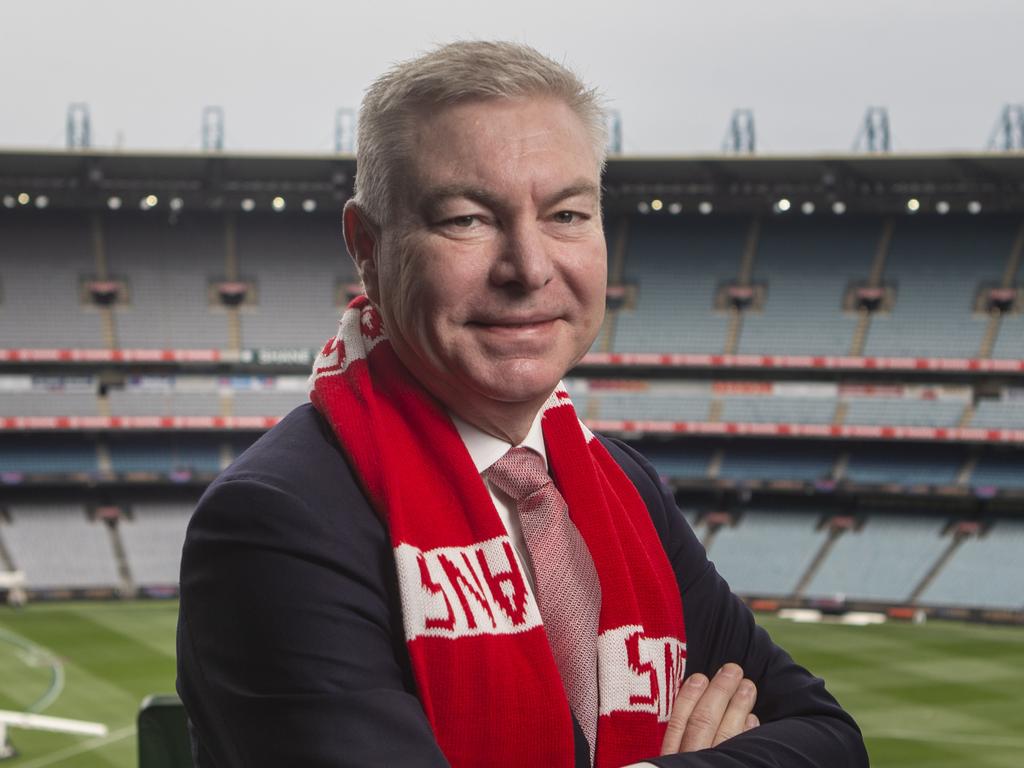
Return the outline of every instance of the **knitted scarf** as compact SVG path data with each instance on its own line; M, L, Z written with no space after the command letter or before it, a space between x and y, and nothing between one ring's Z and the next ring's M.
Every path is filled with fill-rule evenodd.
M388 526L397 572L405 637L420 700L442 751L453 766L572 766L575 744L570 710L532 590L484 484L444 407L422 388L399 361L385 335L379 313L365 297L357 297L344 313L338 335L322 348L310 379L312 401L331 425L372 506ZM680 595L669 563L639 493L597 439L580 422L561 384L543 407L542 428L551 473L594 559L602 592L598 645L600 705L595 765L610 768L657 755L685 665L686 649Z

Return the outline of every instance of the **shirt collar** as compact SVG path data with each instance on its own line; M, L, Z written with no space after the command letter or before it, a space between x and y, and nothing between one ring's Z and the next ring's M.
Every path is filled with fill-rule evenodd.
M463 420L453 413L449 413L451 418L477 469L481 475L515 445L485 432ZM546 471L548 467L541 422L544 411L540 411L535 417L529 431L520 446L534 450L542 457Z

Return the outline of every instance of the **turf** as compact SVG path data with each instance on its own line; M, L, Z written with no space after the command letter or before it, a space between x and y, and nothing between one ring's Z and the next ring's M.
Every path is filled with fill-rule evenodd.
M1024 712L1019 691L1024 690L1024 632L1020 629L936 622L921 626L890 624L880 626L796 625L764 616L758 618L797 660L827 679L830 689L862 725L874 766L982 767L1019 766L1024 749ZM36 604L19 613L0 608L0 708L23 710L42 705L46 714L103 722L110 727L110 737L94 739L11 729L11 738L21 755L3 763L4 768L99 768L133 768L137 762L134 723L138 705L147 694L173 692L175 603L168 602Z

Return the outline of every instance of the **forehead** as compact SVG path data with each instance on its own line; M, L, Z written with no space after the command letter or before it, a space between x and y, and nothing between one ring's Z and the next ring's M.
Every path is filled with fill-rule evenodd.
M600 167L590 135L579 116L562 100L548 96L514 99L496 99L455 104L430 111L417 120L412 130L407 166L409 173L407 180L412 201L440 186L475 185L498 197L545 193L580 179L588 179L599 185Z

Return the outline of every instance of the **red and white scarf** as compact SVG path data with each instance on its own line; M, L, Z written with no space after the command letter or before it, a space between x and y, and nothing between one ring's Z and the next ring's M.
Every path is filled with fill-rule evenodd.
M453 766L568 766L574 763L574 736L569 706L541 621L537 602L482 480L444 407L422 388L399 361L385 335L378 310L364 297L357 297L343 314L338 335L327 343L314 363L310 399L332 426L371 504L388 526L397 570L405 634L419 698L442 751ZM551 472L594 559L602 594L598 641L600 710L595 765L610 768L657 755L685 665L686 647L680 595L669 563L639 493L605 449L580 422L564 388L560 385L543 407L542 429Z

